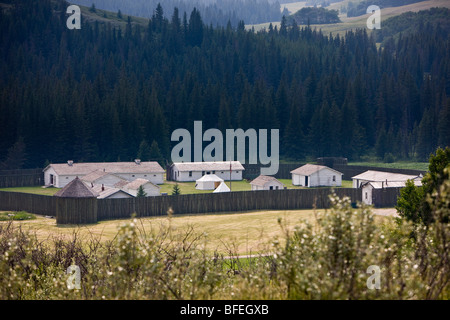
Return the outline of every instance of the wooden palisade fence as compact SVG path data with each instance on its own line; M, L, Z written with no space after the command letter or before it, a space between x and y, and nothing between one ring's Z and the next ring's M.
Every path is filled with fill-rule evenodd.
M194 194L186 195L120 199L66 198L11 192L0 192L0 210L25 211L43 215L55 216L58 224L85 224L105 220L129 218L134 213L139 217L162 216L166 215L169 208L173 209L175 215L216 213L225 212L240 212L254 210L288 210L318 208L327 208L329 204L328 196L332 191L328 187L318 189L301 189L258 191L247 191L223 193ZM349 196L352 202L361 201L361 189L339 188L334 191L340 197Z

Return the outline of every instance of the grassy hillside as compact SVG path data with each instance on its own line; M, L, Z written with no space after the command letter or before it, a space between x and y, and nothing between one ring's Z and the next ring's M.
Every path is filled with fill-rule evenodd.
M346 31L364 28L366 28L366 22L370 14L367 14L362 16L349 18L344 14L340 13L339 16L342 22L341 23L322 25L311 25L312 28L320 29L323 33L337 35L337 34L344 35ZM385 8L381 10L381 28L383 28L383 21L389 18L394 17L406 12L417 12L423 10L427 10L434 7L441 7L450 8L450 1L446 0L430 0L398 7ZM292 12L300 9L305 6L306 2L300 2L283 5L281 5L281 9L285 6ZM331 4L327 9L339 10L343 6L347 6L349 0ZM256 32L263 29L268 29L270 23L264 23L266 24L248 25L247 28L251 28L254 27ZM278 26L279 29L280 22L272 22L273 26ZM368 33L372 31L368 29Z

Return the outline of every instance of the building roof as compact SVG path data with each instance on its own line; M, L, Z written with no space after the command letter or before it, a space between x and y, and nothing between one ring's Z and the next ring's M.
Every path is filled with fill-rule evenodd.
M126 192L118 188L104 186L103 189L101 185L96 185L90 190L92 190L98 194L98 199L105 199L119 192L124 193L130 196L130 197L134 197L133 196Z
M221 178L214 174L207 174L196 180L196 182L206 182L210 181L215 182L221 182L225 181Z
M101 170L96 170L82 177L81 180L87 183L94 183L99 179L108 175L113 175L122 180L126 181L126 180L112 173Z
M212 192L215 193L229 192L231 191L229 187L227 186L225 182L223 182Z
M408 175L396 173L380 171L377 171L369 170L353 177L351 178L354 179L370 181L383 181L400 182L408 180L413 180L419 178L420 178L420 176L414 175Z
M276 181L284 186L284 184L275 178L276 177L270 176L261 175L259 176L250 182L251 185L261 186L265 186L268 183L274 181Z
M71 164L67 163L59 164L51 164L44 169L44 171L48 170L49 168L53 168L58 175L77 175L81 176L86 175L95 171L104 171L107 173L123 174L128 173L164 173L165 171L159 164L158 162L105 162L101 163L75 163Z
M370 181L362 185L361 187L364 187L369 185L373 187L374 189L393 188L400 188L405 187L406 183L406 179L405 181L388 181L387 183L382 181L378 181L374 182L375 181ZM421 180L417 179L413 181L416 186L421 186L422 184Z
M230 171L230 161L224 161L222 162L185 162L181 163L179 162L172 164L180 171ZM231 161L231 169L235 171L246 170L239 161Z
M315 173L321 171L319 170L328 169L334 171L337 173L342 175L342 173L338 171L333 169L326 166L310 164L306 164L290 172L293 174L297 174L301 175L308 176Z
M156 188L160 189L160 187L156 185L155 185L148 180L139 178L133 181L128 183L121 188L123 189L136 190L140 188L138 187L145 185L145 184L149 184L156 187Z
M95 198L99 195L89 187L77 177L69 183L63 188L54 194L54 196L58 197L69 198Z

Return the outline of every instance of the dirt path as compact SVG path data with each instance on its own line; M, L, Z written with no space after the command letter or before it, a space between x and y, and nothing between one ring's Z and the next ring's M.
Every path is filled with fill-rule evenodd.
M373 211L375 215L386 216L399 217L399 216L395 208L388 208L384 209L373 209Z

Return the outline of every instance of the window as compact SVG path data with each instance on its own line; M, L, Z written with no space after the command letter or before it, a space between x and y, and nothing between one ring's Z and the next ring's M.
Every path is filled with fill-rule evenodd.
M192 177L192 171L189 171L189 177Z
M369 193L365 192L365 197L366 201L368 198L368 194Z
M236 173L239 173L239 171L236 171Z
M66 179L69 179L69 177L66 177Z
M336 177L337 176L333 175L333 182L336 182Z
M278 188L280 187L276 186L276 190L280 189Z
M205 175L205 171L202 171L202 176Z
M208 175L212 172L207 171L209 172L206 172L207 176Z
M222 170L221 174L225 173L223 172Z
M273 190L273 186L270 186L269 189L272 190Z
M156 175L152 175L155 177L156 177Z
M212 171L213 174L215 174L215 171Z
M147 175L144 175L144 177L147 177Z
M135 177L135 175L132 175L132 177Z

